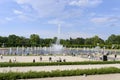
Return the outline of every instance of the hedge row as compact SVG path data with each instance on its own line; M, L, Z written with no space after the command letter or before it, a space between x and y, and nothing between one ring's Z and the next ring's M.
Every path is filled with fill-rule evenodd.
M94 69L87 69L81 70L83 69L79 70L81 69L73 70L62 70L64 71L57 70L49 72L43 72L45 71L39 72L35 72L31 71L23 73L24 72L12 72L4 73L0 73L0 80L12 80L23 79L27 79L40 78L53 77L57 77L72 76L77 76L87 74L85 75L90 75L103 74L118 73L120 73L120 69L118 68L112 67L108 67L110 68L106 68Z
M0 63L0 67L19 67L32 66L48 66L61 65L82 65L95 64L114 64L118 63L119 65L120 61L84 61L82 62L43 62L29 63L12 63L4 62Z

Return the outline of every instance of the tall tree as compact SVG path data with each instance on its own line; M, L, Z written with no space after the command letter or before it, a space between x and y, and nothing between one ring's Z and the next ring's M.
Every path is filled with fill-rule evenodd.
M117 36L113 34L111 36L110 35L106 41L106 44L116 44L116 40Z
M87 38L85 41L85 44L90 45L97 45L97 43L104 44L104 40L98 37L99 36L95 36L91 38Z
M86 38L85 41L85 45L93 45L93 43L92 38Z
M93 37L93 45L96 45L97 43L104 44L104 40L100 38L96 35L96 36Z
M19 39L19 36L17 36L14 34L10 35L9 34L8 41L8 45L10 46L14 46L14 48L17 44Z
M30 37L30 44L33 46L38 46L40 42L40 38L39 35L35 34L31 34Z
M75 41L75 43L79 45L83 45L85 41L85 39L81 38L76 38Z

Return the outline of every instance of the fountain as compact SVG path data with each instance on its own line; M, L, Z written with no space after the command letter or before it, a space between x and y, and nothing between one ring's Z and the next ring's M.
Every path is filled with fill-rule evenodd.
M10 46L9 50L9 54L12 54L12 48Z
M64 48L63 49L63 45L60 44L60 32L61 26L62 25L58 24L58 34L57 38L56 43L51 45L50 50L50 52L57 54L58 54L62 53Z
M1 55L3 53L4 55L4 53L12 55L13 54L25 56L24 55L34 54L32 55L37 55L41 54L42 55L55 54L68 55L66 54L71 55L72 54L73 55L78 53L78 54L82 52L82 51L77 48L76 49L72 48L70 48L62 47L64 46L60 44L60 35L61 31L60 33L61 29L61 25L59 24L58 23L57 39L55 43L53 45L52 43L50 47L34 47L36 46L28 47L23 47L25 46L18 47L14 48L16 47L13 48L11 47L7 49L6 47L6 51L3 49L0 50ZM4 42L3 45L2 47L4 47ZM1 52L4 51L6 52Z

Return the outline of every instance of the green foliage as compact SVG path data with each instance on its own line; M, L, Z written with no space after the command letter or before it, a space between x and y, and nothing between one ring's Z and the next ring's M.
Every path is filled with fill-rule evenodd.
M120 63L120 61L86 61L82 62L43 62L29 63L7 63L9 62L0 63L0 67L18 67L31 66L47 66L60 65L83 65L94 64L92 65L97 64L113 64Z
M85 75L90 75L103 74L118 73L120 73L120 69L113 67L108 67L110 68L106 68L94 69L84 69L70 70L62 70L64 71L57 70L49 72L42 71L40 72L31 71L23 73L24 72L14 72L0 73L0 80L10 80L25 79L40 78L53 77L57 77L72 76L77 76L87 74Z
M100 38L100 37L96 35L92 37L84 39L85 38L79 38L81 37L74 38L74 39L70 37L69 39L61 39L60 42L61 44L67 47L74 47L72 48L76 47L83 48L83 47L87 47L91 48L96 46L98 42L100 44L99 46L101 47L106 46L106 48L111 49L112 45L112 44L116 44L115 45L114 49L119 49L120 47L120 35L111 34L113 35L109 36L107 40L104 40ZM51 44L56 42L57 38L57 37L52 38L48 38L44 39L40 38L38 34L31 34L29 38L21 37L23 36L18 36L14 34L10 35L8 37L4 37L0 36L0 48L4 42L6 48L7 47L11 47L24 46L29 47L34 46L38 46L45 47L43 46L49 47Z
M40 40L39 35L35 34L31 34L33 35L30 35L30 44L33 46L39 46L36 44L39 44Z

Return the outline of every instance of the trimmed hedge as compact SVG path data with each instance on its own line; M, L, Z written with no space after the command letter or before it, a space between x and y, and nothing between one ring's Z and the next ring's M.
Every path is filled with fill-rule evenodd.
M82 70L84 69L70 70L62 70L64 71L57 70L49 72L43 72L45 71L39 72L35 72L31 71L23 73L24 72L12 72L4 73L0 73L0 80L12 80L23 79L27 79L40 78L53 77L57 77L72 76L77 76L87 74L85 75L90 75L103 74L118 73L120 73L120 69L118 68L112 67L108 67L110 68L106 68L94 69L86 69Z
M82 62L43 62L29 63L12 63L4 62L0 63L0 67L19 67L32 66L47 66L60 65L82 65L95 64L117 64L115 63L119 64L120 62L120 61L86 61Z

